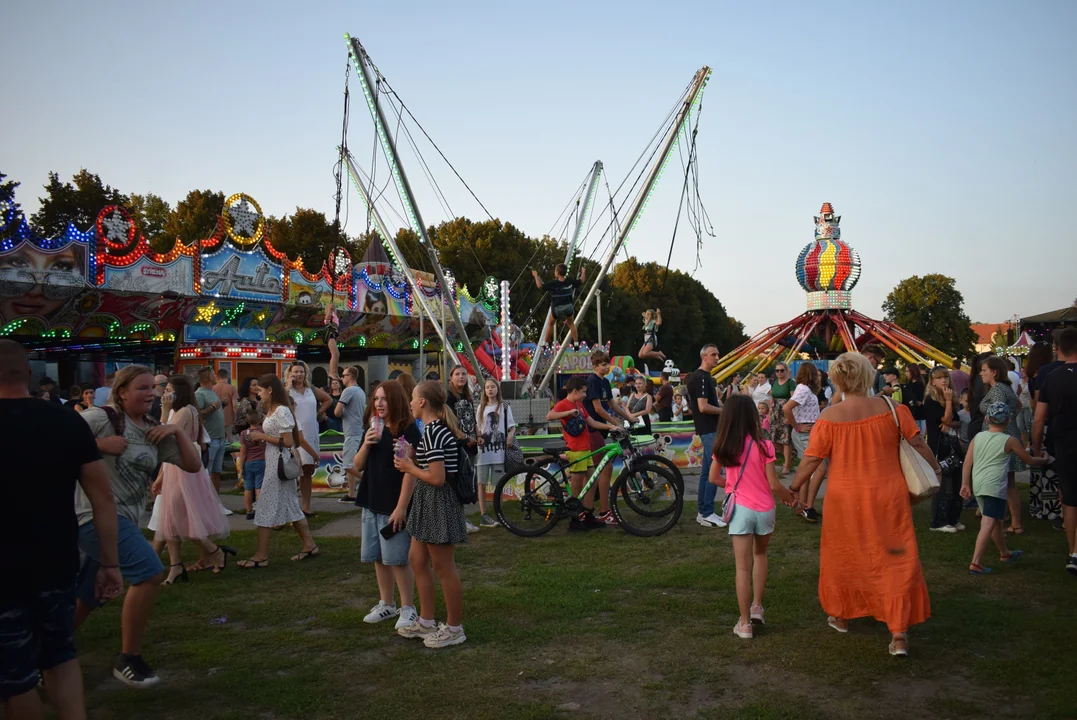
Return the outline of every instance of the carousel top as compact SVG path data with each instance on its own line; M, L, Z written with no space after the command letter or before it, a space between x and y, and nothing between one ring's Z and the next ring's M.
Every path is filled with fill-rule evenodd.
M822 205L819 215L815 217L815 239L801 250L796 262L796 277L802 288L809 293L809 306L813 305L813 295L823 293L832 301L840 301L843 305L849 302L849 293L858 282L861 271L861 262L858 253L840 238L840 226L841 216L835 214L832 205L828 202Z

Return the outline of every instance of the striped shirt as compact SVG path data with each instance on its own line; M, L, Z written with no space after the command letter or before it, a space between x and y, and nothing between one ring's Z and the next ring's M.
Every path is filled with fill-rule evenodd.
M426 425L424 429L422 439L416 451L416 462L422 469L427 469L431 462L444 462L446 475L456 473L458 469L458 459L457 455L458 443L454 435L440 419Z

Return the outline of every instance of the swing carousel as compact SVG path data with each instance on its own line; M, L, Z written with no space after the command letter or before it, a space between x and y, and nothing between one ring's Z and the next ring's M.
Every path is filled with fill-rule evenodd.
M858 253L841 239L840 218L828 201L822 205L819 215L814 218L815 239L802 249L795 264L796 279L807 295L807 311L789 321L766 328L729 353L712 372L717 381L721 382L746 369L753 373L764 370L777 360L786 363L804 357L815 360L830 360L847 351L857 351L868 345L877 344L887 347L907 363L940 364L950 367L954 359L894 323L870 318L852 308L851 292L860 278L861 262Z

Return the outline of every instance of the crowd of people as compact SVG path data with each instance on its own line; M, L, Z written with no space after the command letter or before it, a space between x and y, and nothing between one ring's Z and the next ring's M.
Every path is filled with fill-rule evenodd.
M238 437L240 475L248 517L258 530L256 551L233 565L252 571L269 567L272 531L291 524L301 543L291 561L308 562L322 553L309 529L311 480L319 455L319 425L330 415L340 419L350 488L345 500L362 508L361 562L373 563L380 598L363 619L372 624L395 618L395 632L436 649L464 643L462 588L453 549L479 528L496 526L480 494L479 526L470 524L452 486L462 463L471 463L487 493L505 470L518 427L496 381L487 381L477 393L463 366L453 369L446 384L403 376L375 385L368 404L356 367L339 368L339 353L331 353L330 376L340 392L310 387L307 365L296 361L284 380L272 374L242 379L237 392L226 373L200 372L197 387L184 375L164 376L136 364L124 367L106 380L107 395L79 388L63 408L48 377L36 398L29 393L30 367L22 345L0 339L0 405L15 478L42 477L49 482L2 484L4 506L39 508L0 527L4 568L26 582L5 584L0 608L3 666L0 689L7 717L38 717L40 678L61 718L82 717L82 685L72 634L94 609L126 590L114 676L133 687L152 687L159 679L142 654L143 638L161 586L186 581L194 571L223 572L236 551L223 543L229 528L219 496L224 450ZM995 355L974 357L971 376L955 368L906 366L900 375L875 345L838 357L825 372L804 361L792 376L788 364L719 386L712 373L721 358L714 344L701 348L699 365L676 390L665 374L656 389L642 376L613 392L608 354L594 351L591 375L571 379L547 418L563 427L573 490L580 491L591 465L587 455L604 444L611 429L627 426L649 433L651 418L690 417L704 448L695 521L706 528L729 528L736 563L737 637L750 638L764 619L767 555L779 500L813 523L823 518L814 507L821 483L828 482L820 545L819 599L830 627L844 634L851 619L872 616L888 625L890 655L908 654L908 629L930 617L930 603L918 555L909 493L897 449L903 440L935 470L941 490L932 497L931 530L957 534L969 500L982 518L969 566L971 575L986 575L985 554L993 542L1004 566L1022 557L1006 540L1025 531L1015 475L1027 466L1052 467L1061 491L1069 573L1077 572L1077 329L1067 329L1033 349L1020 372ZM599 478L598 508L589 497L569 528L587 530L617 526L608 499L612 468L607 464ZM182 542L198 545L201 557L191 566L182 564ZM443 588L446 622L435 622L436 582ZM153 497L152 543L140 528ZM65 454L43 446L60 432L65 439ZM717 488L725 489L725 506L717 508Z

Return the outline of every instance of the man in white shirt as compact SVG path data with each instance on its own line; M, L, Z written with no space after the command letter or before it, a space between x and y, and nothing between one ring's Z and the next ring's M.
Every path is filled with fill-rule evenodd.
M770 404L770 399L771 385L765 372L759 372L754 377L749 386L753 400L756 404L763 403Z

